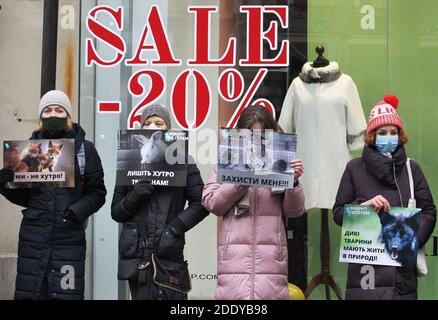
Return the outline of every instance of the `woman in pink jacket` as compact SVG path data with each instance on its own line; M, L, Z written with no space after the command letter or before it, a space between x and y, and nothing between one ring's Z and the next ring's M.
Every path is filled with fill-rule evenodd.
M218 281L215 295L216 299L248 300L289 299L287 274L288 256L286 236L282 216L293 217L302 215L304 211L304 195L302 187L297 180L303 174L303 167L300 160L294 160L290 164L295 170L295 184L293 189L286 189L283 193L274 192L268 187L251 187L232 184L221 184L217 182L216 168L213 172L204 188L202 200L204 207L216 215L223 217L218 244ZM243 112L237 124L237 128L280 130L271 114L266 108L259 106L247 107ZM237 216L234 209L244 197L249 203L249 209L247 213Z

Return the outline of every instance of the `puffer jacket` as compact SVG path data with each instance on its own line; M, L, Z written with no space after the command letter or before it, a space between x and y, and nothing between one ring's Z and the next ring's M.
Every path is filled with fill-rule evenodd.
M166 187L154 186L151 195L145 197L144 201L135 212L129 211L125 205L125 200L134 187L130 186L116 186L113 195L111 214L114 220L123 224L119 240L119 257L118 280L129 280L133 299L139 300L146 299L184 299L186 289L184 285L190 282L188 267L188 263L184 260L183 251L185 244L185 233L178 237L173 236L167 229L167 225L175 219L180 221L182 230L186 232L190 230L203 220L209 214L201 204L201 197L204 184L201 177L199 170L195 164L188 164L187 169L187 185L183 187ZM156 264L161 261L163 268L158 269ZM167 285L162 282L174 281L173 285ZM161 276L157 271L162 270L165 275ZM187 201L189 206L185 207Z
M41 299L41 293L44 299L78 300L84 298L84 286L86 245L85 230L87 218L99 210L105 202L106 190L104 183L104 174L99 156L93 144L85 139L85 132L78 124L74 124L74 131L51 138L75 138L75 188L55 188L46 186L30 189L10 189L0 188L0 193L13 203L25 207L19 233L18 254L15 299ZM76 156L82 144L84 144L86 162L82 185L78 161ZM74 284L63 288L63 278L67 273L74 276ZM73 211L79 222L73 222L63 216L67 209ZM42 132L33 132L31 139L48 139Z
M360 204L380 194L387 199L392 207L407 207L410 196L409 180L406 165L407 158L404 147L400 146L394 151L392 160L381 154L372 147L364 147L362 157L352 160L348 163L341 180L333 210L334 219L337 224L342 226L344 208L344 204ZM360 282L366 273L360 273L364 265L350 263L348 267L346 298L354 300L364 299L368 300L397 299L417 299L417 276L415 267L400 267L373 265L375 282L374 289L363 289ZM418 208L422 209L420 222L419 237L419 248L423 247L431 236L436 222L436 208L426 179L420 167L415 161L411 160L411 165L414 184L414 194Z
M285 231L282 216L294 217L302 215L304 211L304 195L301 184L280 194L272 194L270 188L259 188L228 184L221 184L217 182L217 174L215 168L204 188L203 195L203 205L214 214L223 218L220 231L217 256L218 262L218 279L215 298L221 300L268 300L289 299L287 272L288 255ZM249 212L241 216L234 216L234 207L247 192L249 196Z

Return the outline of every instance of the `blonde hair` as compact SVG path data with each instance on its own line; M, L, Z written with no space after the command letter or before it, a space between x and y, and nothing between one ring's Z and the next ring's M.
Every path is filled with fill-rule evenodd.
M66 124L65 131L71 131L73 128L73 123L70 117L71 116L67 116L67 120ZM38 125L36 129L37 132L39 132L43 130L44 129L43 124L40 117L40 119Z

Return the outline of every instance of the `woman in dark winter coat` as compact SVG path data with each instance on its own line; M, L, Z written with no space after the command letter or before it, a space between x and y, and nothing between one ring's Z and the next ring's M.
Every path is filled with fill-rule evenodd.
M187 293L191 288L187 262L184 259L183 252L185 241L185 233L196 225L209 214L200 203L204 184L196 164L187 164L187 185L183 187L174 187L152 186L150 178L144 178L133 186L116 186L112 203L112 219L123 224L119 242L119 259L118 280L128 280L133 300L149 299L154 300L178 300L187 299ZM145 108L142 115L143 129L158 129L165 130L171 128L170 115L164 107L159 105L154 105ZM188 200L188 208L184 207Z
M407 207L410 196L409 178L406 164L407 158L404 146L407 142L407 138L403 130L403 125L401 119L395 110L399 104L396 96L387 95L384 100L379 102L372 110L365 138L366 145L363 151L362 157L352 160L348 164L342 177L333 210L335 222L342 226L344 204L352 204L369 205L374 207L377 215L393 207ZM374 286L367 288L361 287L362 279L368 272L363 272L363 264L349 264L348 271L346 299L417 299L417 273L415 267L398 267L373 265L374 275ZM417 208L422 208L419 233L419 248L423 248L433 232L436 220L436 208L427 182L420 167L416 162L411 160L411 164L414 186L414 194Z
M104 184L104 174L99 156L93 144L85 139L85 132L79 125L72 122L71 117L72 108L68 97L61 91L54 90L45 94L41 99L39 107L40 124L38 128L32 135L31 139L75 139L75 188L55 188L48 186L42 186L31 189L9 189L5 188L6 183L12 181L14 175L11 168L1 169L0 174L0 193L13 203L25 207L19 234L17 272L15 295L15 299L84 299L84 276L86 249L85 230L87 218L98 210L105 202L106 190Z

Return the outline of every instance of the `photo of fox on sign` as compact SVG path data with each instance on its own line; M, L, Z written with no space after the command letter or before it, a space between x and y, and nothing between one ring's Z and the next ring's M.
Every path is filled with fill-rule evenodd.
M37 187L41 184L47 184L59 187L75 187L74 171L74 139L41 139L39 140L9 141L4 141L3 146L3 168L11 168L14 172L14 181L6 185L7 188L30 188Z

